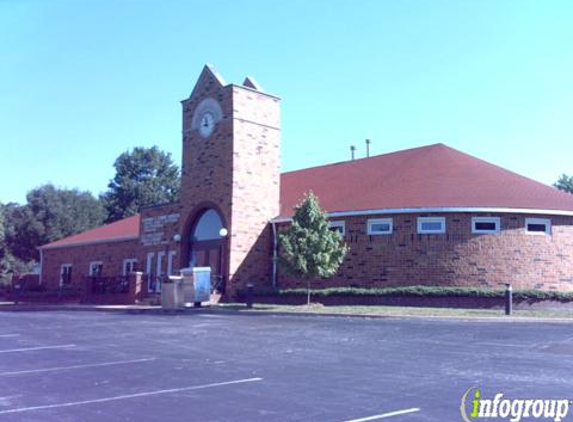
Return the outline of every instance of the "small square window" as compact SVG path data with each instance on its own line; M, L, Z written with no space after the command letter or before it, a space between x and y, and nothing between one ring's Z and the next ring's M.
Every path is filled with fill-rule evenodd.
M551 234L551 219L531 218L525 218L525 229L528 234Z
M343 238L345 235L345 222L343 221L330 221L329 224L329 229L332 231L338 231Z
M393 230L393 222L392 218L383 218L379 219L369 219L367 223L367 231L368 235L383 235L392 234Z
M101 262L91 262L89 266L89 275L92 276L97 277L102 276L103 270L103 263Z
M418 234L438 234L445 233L446 227L445 217L419 217L417 221Z
M501 226L500 217L472 217L472 233L480 234L481 233L499 233Z

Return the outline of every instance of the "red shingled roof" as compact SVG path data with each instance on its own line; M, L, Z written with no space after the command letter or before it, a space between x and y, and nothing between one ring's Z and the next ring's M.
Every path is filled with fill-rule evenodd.
M381 210L392 210L408 208L442 208L449 207L472 208L509 208L566 211L573 211L573 196L476 158L442 144L427 146L361 159L289 172L281 175L281 217L290 217L294 206L301 201L305 193L311 190L318 196L321 206L328 212L339 212ZM44 248L136 238L139 234L140 215L131 217L48 244Z
M519 175L441 144L427 146L361 159L285 173L281 177L281 217L292 216L292 209L303 197L305 192L312 190L318 197L322 208L329 212L361 211L383 209L462 207L524 208L529 209L573 211L573 195L561 192L556 189Z
M44 245L40 248L49 248L67 246L81 244L87 244L108 241L115 241L133 239L139 237L140 215L136 215L120 220L116 222L93 229Z

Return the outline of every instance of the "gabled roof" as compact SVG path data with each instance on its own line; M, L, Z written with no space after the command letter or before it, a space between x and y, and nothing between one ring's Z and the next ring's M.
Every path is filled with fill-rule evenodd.
M116 222L93 229L41 246L40 249L46 249L85 244L90 244L102 242L109 242L135 239L139 238L140 214L135 215Z
M504 169L454 149L441 143L372 157L284 173L281 177L281 217L290 217L294 206L300 202L306 192L311 191L318 196L321 207L330 213L375 210L393 210L419 208L509 208L516 209L573 211L573 195L561 191Z

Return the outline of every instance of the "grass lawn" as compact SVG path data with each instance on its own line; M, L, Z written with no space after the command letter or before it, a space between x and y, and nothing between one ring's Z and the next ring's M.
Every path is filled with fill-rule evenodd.
M254 304L253 308L248 311L263 312L302 313L323 314L396 317L405 316L433 317L484 318L540 318L563 319L573 319L573 310L514 310L511 317L505 316L503 309L470 309L448 308L435 308L388 306L324 306L320 304L301 305ZM217 306L222 309L241 311L248 310L244 304L234 303L228 303Z

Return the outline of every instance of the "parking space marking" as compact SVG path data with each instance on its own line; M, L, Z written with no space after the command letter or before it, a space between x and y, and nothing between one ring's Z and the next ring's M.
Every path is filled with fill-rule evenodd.
M16 337L20 336L20 334L0 334L0 338Z
M0 376L13 376L17 375L39 373L46 372L50 372L64 370L69 370L87 368L101 367L117 365L125 364L138 363L156 360L156 358L141 358L143 359L138 359L119 361L108 362L92 364L88 364L56 367L37 369L17 371L5 372L0 372Z
M383 414L376 415L355 419L344 421L342 422L364 422L378 420L392 417L402 415L418 412L421 410L418 408L412 408L408 409L400 410Z
M264 379L260 378L248 378L224 382L199 385L179 388L159 390L124 395L108 397L97 399L80 401L28 407L9 409L0 411L0 415L5 414L21 413L31 411L58 408L78 406L90 404L100 403L123 400L144 397L159 395L175 393L186 391L198 390L223 386L236 384L240 384L261 381Z
M33 347L14 349L0 350L0 353L10 353L17 352L34 351L39 350L54 349L67 348L76 347L76 345L74 344L67 344L65 345L43 346Z

